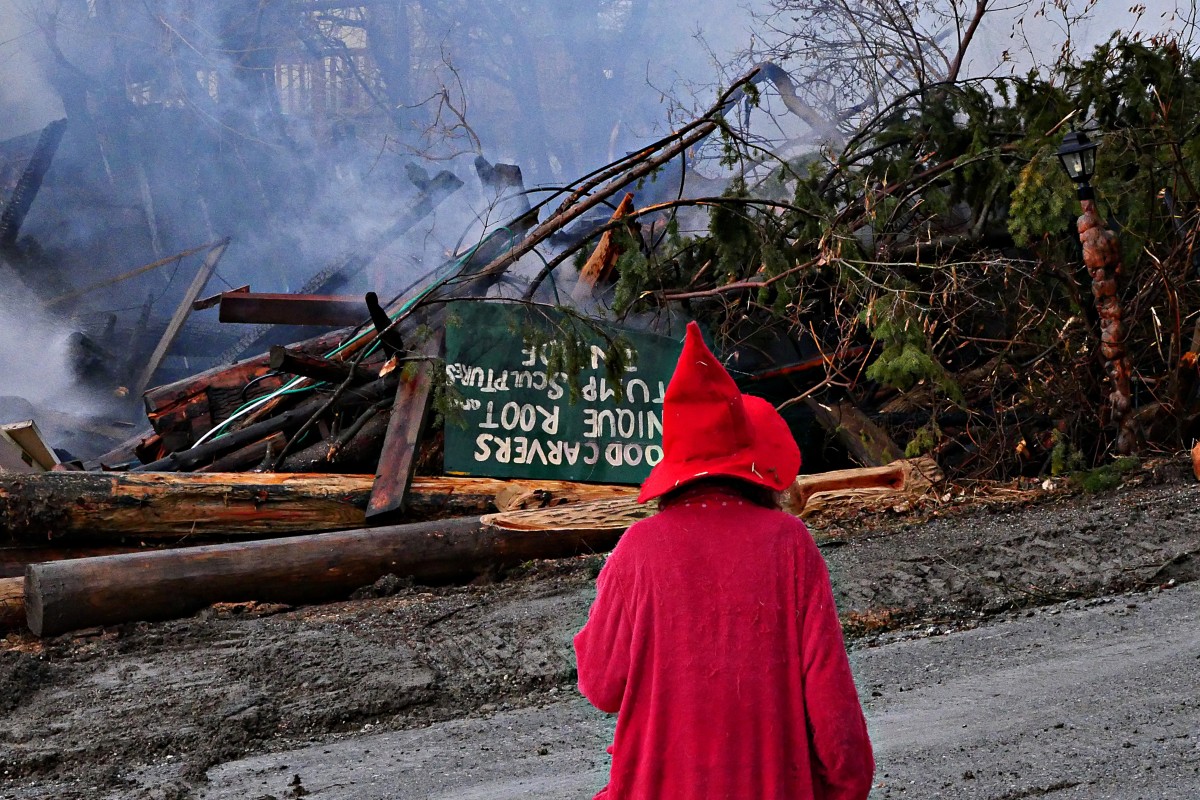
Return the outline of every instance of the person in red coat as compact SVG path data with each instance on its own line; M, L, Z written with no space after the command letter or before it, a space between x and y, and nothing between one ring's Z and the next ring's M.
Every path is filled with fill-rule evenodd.
M766 400L743 394L704 343L697 325L690 323L680 360L664 397L663 456L640 489L640 502L660 498L659 513L630 527L603 566L586 626L574 637L580 692L601 711L618 714L609 784L595 796L607 800L860 800L868 796L874 771L872 750L846 653L826 565L804 523L778 508L778 493L791 484L800 469L800 453L785 422Z

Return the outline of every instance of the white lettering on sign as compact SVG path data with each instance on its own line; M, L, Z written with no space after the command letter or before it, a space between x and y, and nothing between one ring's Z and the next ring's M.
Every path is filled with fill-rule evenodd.
M471 427L455 447L455 457L477 466L477 471L461 467L468 474L487 474L490 465L497 475L521 475L521 467L531 467L531 474L553 474L556 469L568 475L601 478L611 476L634 480L662 460L663 404L667 382L651 376L664 373L670 360L659 350L670 345L646 344L646 352L652 354L641 370L627 365L620 375L608 375L609 348L601 344L586 346L578 374L571 376L550 367L550 355L561 342L526 347L514 342L483 349L482 363L469 363L471 348L458 348L445 365L447 384L463 394L461 406ZM574 380L577 393L574 403L566 402ZM638 355L630 350L623 355L629 365Z
M523 436L499 436L488 433L481 433L476 438L476 449L473 456L475 462L482 463L492 460L506 464L554 466L566 465L570 466L579 463L582 450L580 443L557 440L545 440ZM594 464L599 460L597 455L588 455L582 461L586 464ZM592 453L599 453L596 445L591 443Z

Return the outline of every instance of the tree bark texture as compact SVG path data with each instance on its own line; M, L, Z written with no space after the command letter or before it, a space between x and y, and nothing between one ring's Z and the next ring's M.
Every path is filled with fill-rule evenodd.
M1123 324L1123 311L1118 291L1118 279L1122 270L1119 241L1099 215L1093 200L1081 200L1083 211L1077 225L1083 250L1083 257L1092 281L1092 289L1101 329L1101 353L1105 360L1105 371L1110 383L1107 406L1118 429L1117 448L1121 454L1130 454L1136 449L1137 439L1133 423L1130 369L1125 348L1125 332Z
M267 473L117 473L49 472L29 475L0 475L0 531L8 531L3 540L27 543L104 544L132 536L141 539L169 540L184 537L234 536L242 538L273 537L365 526L365 510L374 482L374 475ZM424 519L484 514L494 510L494 499L502 491L581 499L610 497L626 488L555 481L508 481L484 478L415 477L409 493L408 519Z

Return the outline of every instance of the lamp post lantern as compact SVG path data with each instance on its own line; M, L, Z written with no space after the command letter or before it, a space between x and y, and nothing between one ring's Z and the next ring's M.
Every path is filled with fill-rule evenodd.
M1092 290L1101 328L1101 353L1105 360L1105 371L1110 383L1105 410L1118 429L1117 448L1122 455L1135 451L1137 439L1133 423L1130 371L1125 346L1125 334L1117 282L1122 270L1119 242L1097 211L1090 181L1095 173L1095 153L1098 143L1091 141L1083 132L1073 131L1065 136L1057 154L1064 169L1076 185L1082 211L1077 223L1085 263L1092 281Z
M1090 140L1083 131L1071 131L1064 138L1057 152L1058 158L1071 180L1076 183L1079 200L1090 200L1095 197L1089 182L1095 173L1095 152L1099 144Z

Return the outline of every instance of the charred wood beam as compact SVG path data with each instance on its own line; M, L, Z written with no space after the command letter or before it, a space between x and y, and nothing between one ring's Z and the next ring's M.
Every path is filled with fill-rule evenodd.
M366 308L358 297L318 295L237 292L230 292L221 294L219 302L219 321L224 323L278 324L293 325L338 326L357 325L366 319Z
M237 472L249 469L268 460L285 446L287 438L283 433L277 432L259 441L238 449L217 459L210 465L198 468L195 472L201 473L208 472L222 473Z
M366 292L365 301L371 321L375 329L380 342L389 355L394 355L403 350L403 341L399 333L392 326L392 320L384 308L380 305L377 294L373 292Z
M26 166L11 195L0 214L0 247L9 248L15 245L22 225L35 199L60 143L67 124L67 119L61 119L48 124L41 132L33 154Z
M348 363L293 351L283 346L276 345L271 348L269 355L269 364L271 369L320 381L339 384L357 372L364 377L373 375L367 369Z

